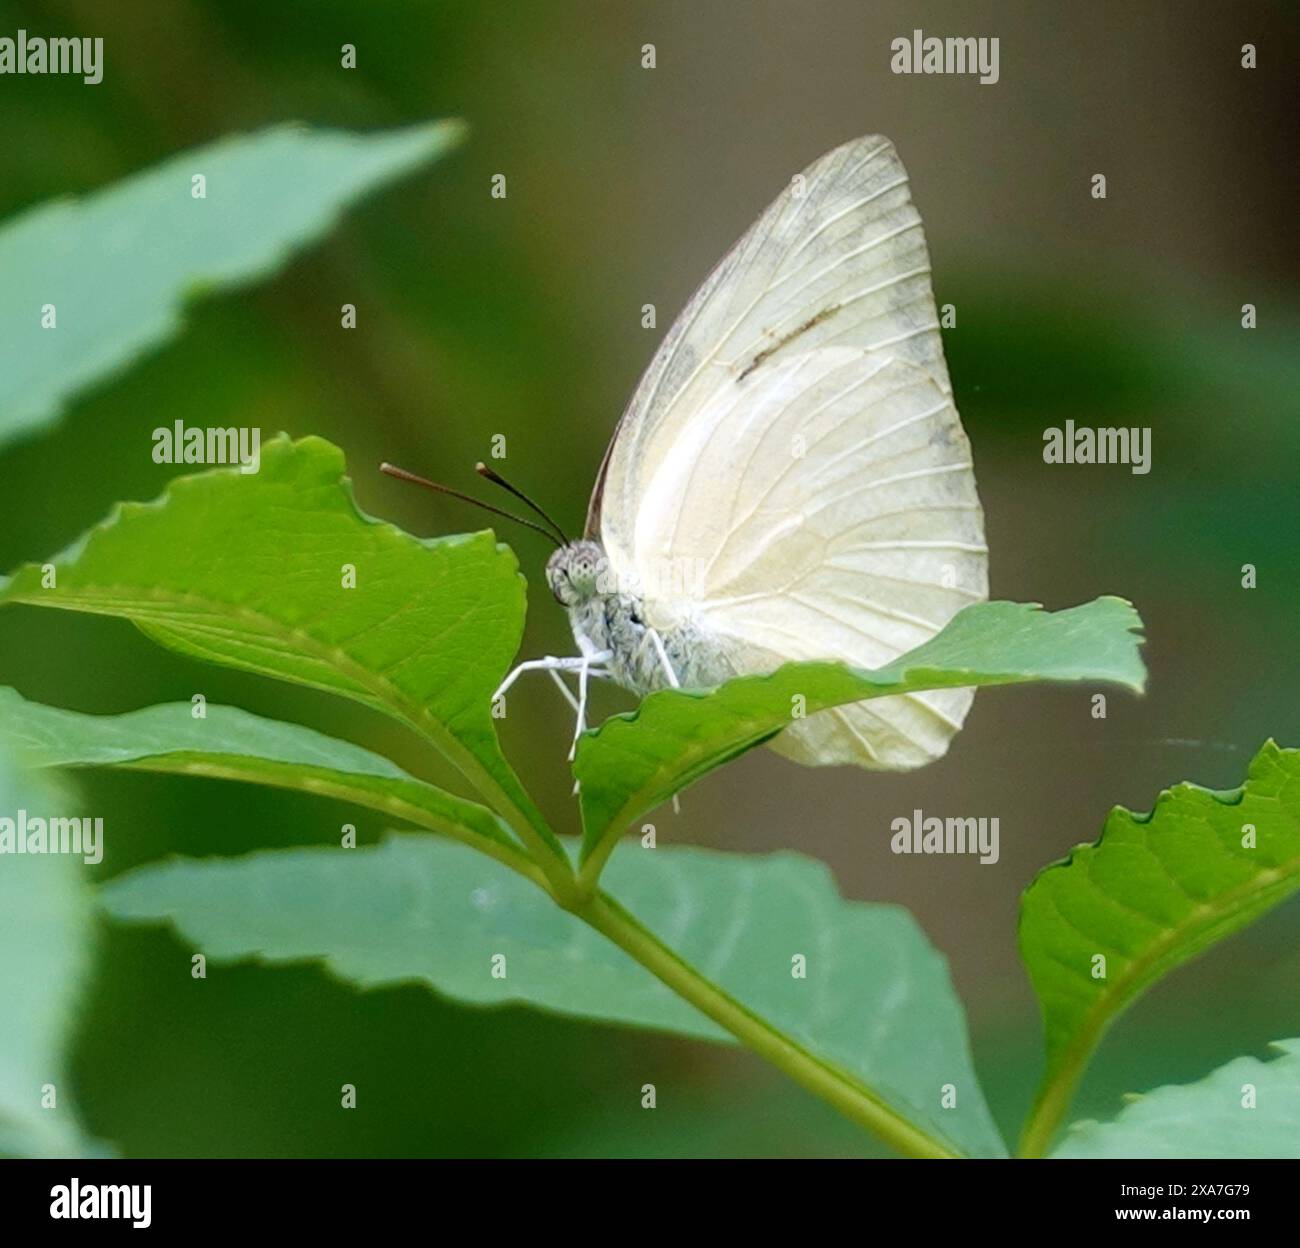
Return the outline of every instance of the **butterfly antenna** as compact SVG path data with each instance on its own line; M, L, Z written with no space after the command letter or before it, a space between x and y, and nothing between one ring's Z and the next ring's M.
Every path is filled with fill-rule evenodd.
M540 505L486 464L480 462L475 465L476 472L488 480L500 486L520 500L539 516L559 535L562 545L570 545L569 540L561 528Z
M386 462L380 465L380 471L393 477L466 502L538 532L557 545L563 544L547 529L526 518L515 515L491 504L448 486L434 482Z

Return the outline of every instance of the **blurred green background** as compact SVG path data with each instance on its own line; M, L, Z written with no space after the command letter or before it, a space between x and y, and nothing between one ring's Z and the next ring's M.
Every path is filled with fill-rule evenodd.
M346 449L362 507L424 535L477 526L475 515L376 475L383 458L464 487L497 432L508 437L507 471L574 530L615 419L672 315L792 173L841 140L877 131L897 142L928 230L938 299L958 309L945 344L987 515L994 596L1064 607L1110 592L1133 599L1148 624L1149 696L1112 695L1102 722L1082 689L984 692L946 760L910 776L803 770L760 751L710 779L656 819L662 840L752 851L795 846L830 863L846 895L907 905L951 961L994 1112L1013 1135L1040 1068L1039 1022L1014 946L1018 895L1037 869L1097 834L1112 803L1148 809L1158 789L1180 780L1234 787L1263 738L1300 745L1295 613L1300 605L1300 299L1293 136L1297 22L1290 4L1162 4L564 3L77 3L0 3L0 33L102 35L104 83L49 77L0 80L0 219L52 196L95 189L189 146L286 119L363 130L460 115L473 127L464 149L354 208L330 238L251 291L197 304L178 340L75 403L62 425L0 457L0 570L59 549L123 498L153 498L174 470L152 463L150 431L173 421L323 434ZM471 1012L414 987L357 995L315 969L222 969L191 981L188 949L160 930L105 928L72 1066L87 1126L131 1155L798 1155L867 1152L858 1133L744 1053L558 1020L521 1009ZM1109 1117L1122 1092L1189 1078L1300 1029L1300 909L1293 903L1173 977L1116 1026L1085 1083L1078 1110ZM203 694L364 742L428 770L402 731L355 706L166 654L122 622L21 609L0 613L0 681L53 704L102 713ZM204 781L92 773L78 782L113 830L98 879L163 853L207 854L335 839L346 821L374 840L379 818L327 802ZM548 812L574 826L554 689L540 680L513 702L505 744ZM892 856L889 820L914 808L1001 818L999 864ZM891 75L889 41L914 30L1001 38L1001 81ZM1042 431L1066 421L1151 426L1154 469L1045 466ZM564 616L535 590L525 652L568 649ZM536 587L547 546L510 533ZM358 1085L359 1111L338 1111L341 1083ZM643 1082L659 1086L655 1113L638 1108ZM358 305L358 329L338 328L342 303ZM1239 68L1242 43L1258 45L1259 69ZM657 305L659 329L641 329L642 304ZM357 45L357 69L339 67L341 44ZM1258 566L1258 589L1240 588L1242 564ZM494 173L508 175L508 199L488 195ZM1089 196L1095 172L1108 175L1108 199ZM1259 329L1239 325L1246 302L1259 307ZM657 68L640 68L642 44L656 44Z

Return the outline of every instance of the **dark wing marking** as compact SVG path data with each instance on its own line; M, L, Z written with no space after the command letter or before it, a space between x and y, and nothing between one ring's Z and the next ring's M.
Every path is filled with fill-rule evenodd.
M837 312L841 305L835 304L821 310L798 327L767 347L758 352L737 376L738 382L743 380L776 352L789 344Z

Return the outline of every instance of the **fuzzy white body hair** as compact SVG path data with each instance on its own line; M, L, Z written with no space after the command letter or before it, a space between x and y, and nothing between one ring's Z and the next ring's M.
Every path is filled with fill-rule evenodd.
M666 657L681 688L704 688L718 684L737 674L723 646L689 621L658 634L664 653L662 657L646 622L644 603L630 593L597 593L568 607L569 622L581 652L608 651L611 656L605 664L616 683L640 696L672 685L663 662Z

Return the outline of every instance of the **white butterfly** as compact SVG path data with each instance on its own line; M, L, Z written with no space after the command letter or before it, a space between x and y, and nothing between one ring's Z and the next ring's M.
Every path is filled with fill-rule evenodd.
M583 540L560 547L547 565L548 582L569 615L580 655L529 661L514 670L496 693L501 696L525 669L548 669L573 704L583 731L589 677L607 677L640 694L665 686L708 687L740 674L770 672L790 660L838 660L859 668L877 668L935 635L960 608L987 597L987 551L968 442L952 400L931 287L929 255L903 167L890 141L874 135L845 144L817 160L791 183L711 273L661 343L618 426L597 478ZM974 691L952 690L886 698L833 709L796 721L770 744L800 763L907 769L941 756L969 709ZM578 674L576 700L557 673Z

